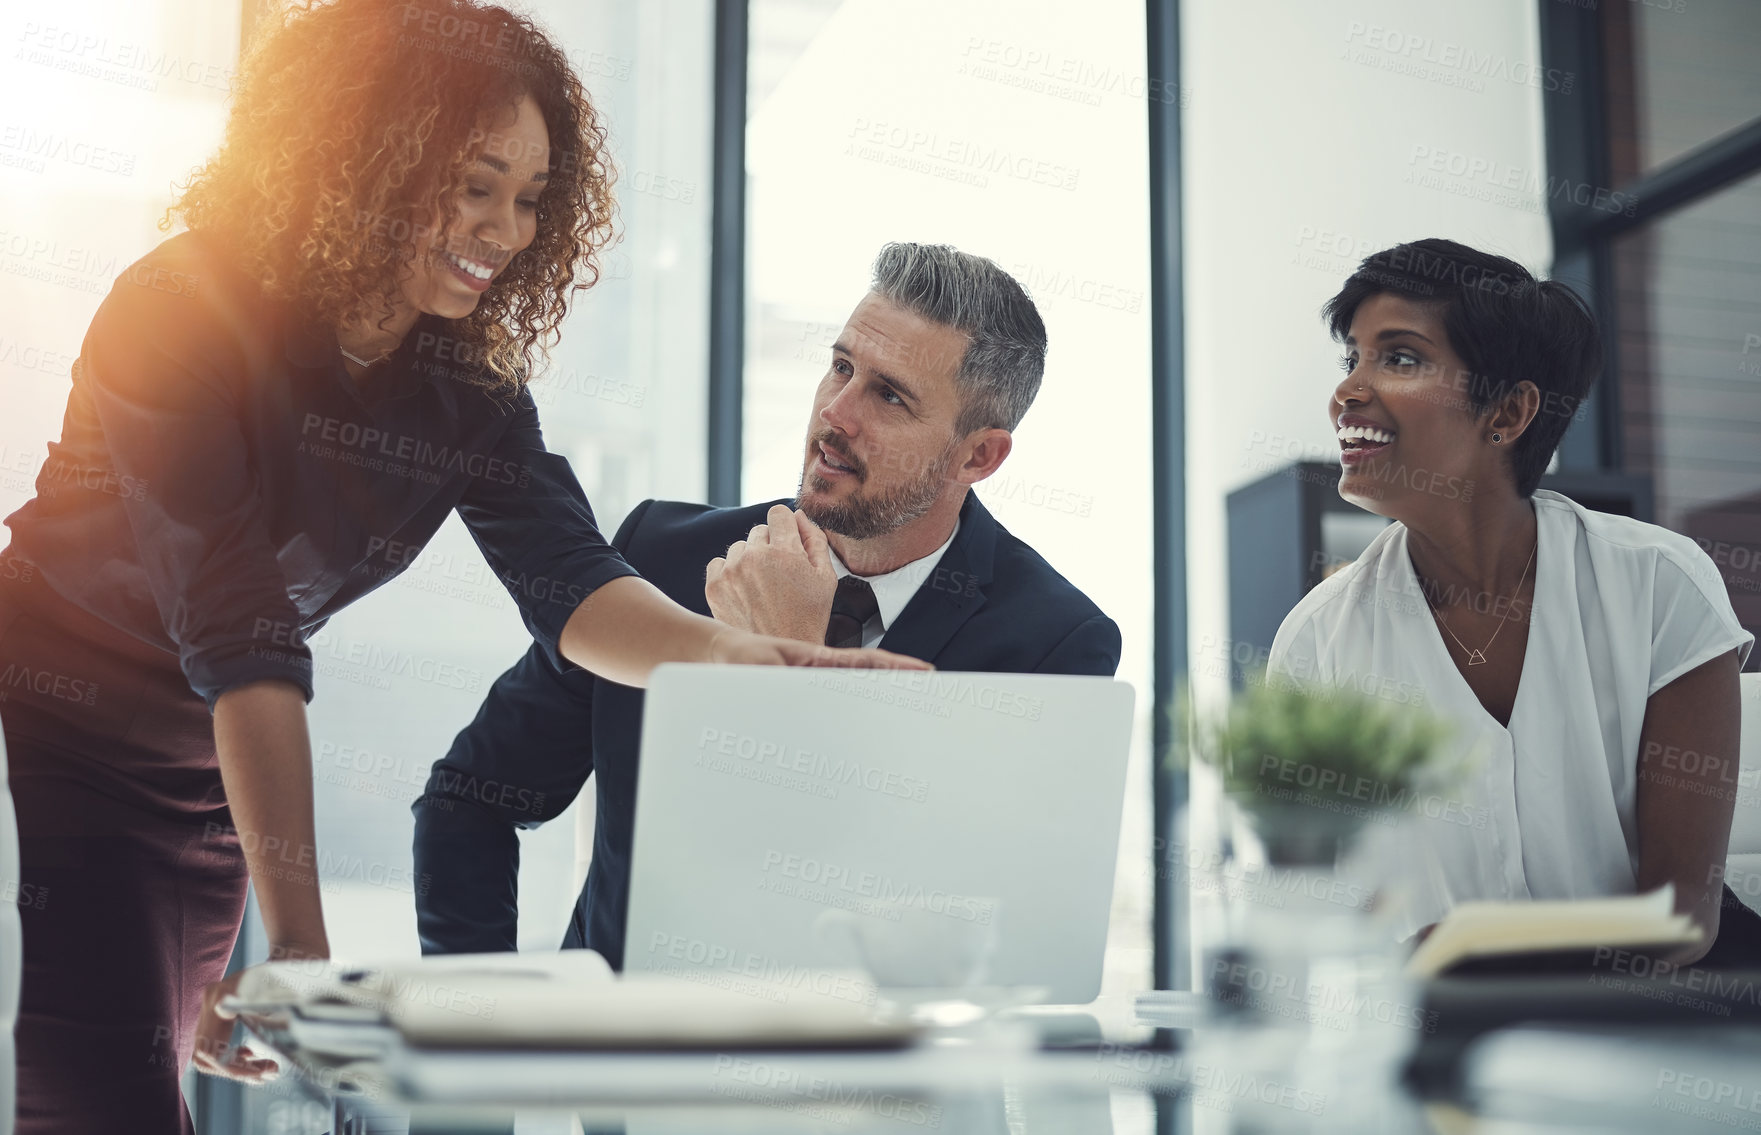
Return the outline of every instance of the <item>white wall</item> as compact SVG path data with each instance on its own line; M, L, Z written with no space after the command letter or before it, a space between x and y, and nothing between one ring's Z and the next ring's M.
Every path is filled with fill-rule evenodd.
M1549 265L1540 84L1574 81L1541 67L1535 0L1182 0L1182 48L1186 355L1189 644L1194 690L1203 700L1223 695L1229 670L1226 494L1296 459L1337 460L1327 409L1341 352L1320 322L1319 309L1367 254L1403 241L1442 236L1507 256L1538 272ZM1193 775L1191 823L1183 838L1194 848L1214 847L1217 787L1199 768ZM1202 983L1203 949L1218 920L1214 902L1195 897L1190 924L1195 981Z
M1540 83L1569 80L1540 72L1536 0L1182 0L1183 82L1191 99L1184 118L1189 631L1195 682L1214 689L1224 680L1212 668L1227 636L1226 494L1293 459L1337 459L1325 404L1339 377L1338 356L1317 312L1366 254L1402 241L1439 236L1505 255L1539 272L1552 258L1546 218Z

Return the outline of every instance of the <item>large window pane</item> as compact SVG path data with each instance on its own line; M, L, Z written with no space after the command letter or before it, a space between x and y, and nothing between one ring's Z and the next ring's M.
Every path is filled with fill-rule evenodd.
M219 143L224 128L227 87L239 53L240 15L238 0L82 0L53 6L16 4L0 7L0 34L8 45L0 76L0 97L7 109L0 121L0 302L0 507L0 516L8 515L31 497L47 441L57 438L71 382L71 368L90 320L118 274L166 237L155 227L178 182ZM0 546L11 535L0 528Z
M882 0L756 0L751 4L748 278L743 498L751 502L792 494L798 486L812 393L829 362L829 345L866 289L870 262L886 241L944 242L993 259L1017 276L1035 299L1048 328L1050 347L1044 388L1016 434L1015 452L977 494L1005 526L1036 548L1120 624L1126 645L1118 676L1135 685L1143 720L1148 721L1150 566L1147 141L1144 9L1136 0L1106 0L1081 6L1003 2L947 4ZM1109 990L1149 985L1149 804L1147 746L1140 728L1133 765L1106 980Z
M1756 66L1755 47L1761 40L1761 4L1751 0L1610 0L1602 5L1613 176L1616 184L1625 183L1761 116L1761 67Z
M1619 324L1619 377L1626 470L1653 478L1658 522L1694 538L1714 559L1724 576L1739 618L1751 630L1761 630L1761 423L1761 177L1752 177L1614 242Z

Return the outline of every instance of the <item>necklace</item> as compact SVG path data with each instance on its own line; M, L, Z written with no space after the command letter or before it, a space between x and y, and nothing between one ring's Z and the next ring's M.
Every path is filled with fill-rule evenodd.
M387 356L391 352L386 352L371 360L360 358L339 345L339 350L345 358L364 368L369 368Z
M1421 593L1425 595L1427 604L1437 620L1467 655L1467 665L1471 667L1486 663L1485 650L1489 649L1510 616L1515 601L1520 592L1538 548L1538 531L1537 539L1511 598L1512 607L1508 607L1506 613L1491 636L1483 647L1477 650L1469 648L1449 627L1421 585Z

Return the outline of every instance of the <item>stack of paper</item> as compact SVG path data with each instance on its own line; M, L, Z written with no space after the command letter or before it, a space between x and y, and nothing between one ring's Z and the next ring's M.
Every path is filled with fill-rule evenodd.
M418 1047L624 1049L891 1047L909 1043L921 1030L909 1022L878 1017L865 997L835 996L818 990L861 991L860 982L826 980L786 985L706 969L701 978L645 974L614 975L599 954L581 949L549 954L456 955L362 967L310 962L270 963L247 971L230 1006L247 1015L291 1014L305 1021L395 1029L406 1044Z

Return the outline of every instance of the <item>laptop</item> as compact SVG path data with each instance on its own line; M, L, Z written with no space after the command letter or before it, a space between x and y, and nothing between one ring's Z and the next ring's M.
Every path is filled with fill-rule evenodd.
M1038 1002L1078 1005L1099 996L1119 840L1134 701L1130 684L1100 677L671 664L655 670L645 703L625 953L626 970L667 972L730 986L754 980L800 984L803 974L876 967L871 945L914 935L934 949L982 943L982 964L958 983L1039 991Z

